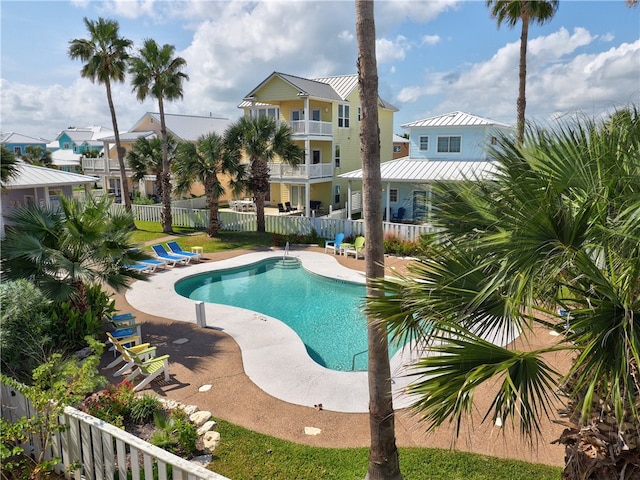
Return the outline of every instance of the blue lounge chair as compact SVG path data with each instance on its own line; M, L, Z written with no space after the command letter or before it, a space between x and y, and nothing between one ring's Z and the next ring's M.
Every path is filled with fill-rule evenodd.
M176 255L180 255L188 257L193 259L199 262L201 258L201 254L184 251L176 241L171 241L166 243L171 252Z
M144 260L139 260L137 263L150 266L154 270L159 267L166 268L167 262L157 259L146 259Z
M332 249L334 254L335 256L335 254L340 252L340 248L345 236L345 234L341 232L341 233L336 234L336 236L334 240L330 240L325 242L325 253L327 253L328 249Z
M141 273L151 273L155 268L148 265L145 265L138 263L134 264L128 264L124 265L124 269L135 271Z
M171 266L181 265L185 265L189 263L190 259L189 257L183 255L179 256L174 254L170 254L161 244L151 246L155 254L159 259L164 261Z

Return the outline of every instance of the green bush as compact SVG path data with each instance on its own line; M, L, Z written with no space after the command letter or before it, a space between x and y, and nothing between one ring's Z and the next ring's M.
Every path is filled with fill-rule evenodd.
M196 452L198 435L196 427L188 418L186 413L183 409L179 408L166 412L156 412L154 419L155 424L158 429L150 439L150 443L177 455L187 457L191 456Z
M131 422L138 425L144 424L153 420L154 414L162 409L162 404L158 398L152 395L144 394L135 398L132 405L129 413Z
M126 420L130 418L131 411L135 396L131 382L123 381L116 385L109 384L106 389L91 396L84 401L81 407L82 410L93 416L118 427L123 427Z

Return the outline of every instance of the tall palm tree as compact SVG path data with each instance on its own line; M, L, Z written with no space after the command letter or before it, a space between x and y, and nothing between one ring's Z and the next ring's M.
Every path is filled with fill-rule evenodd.
M519 86L517 102L517 139L521 143L524 138L526 99L526 73L528 34L530 22L534 21L541 25L553 17L558 7L558 0L486 0L486 4L491 10L492 17L496 19L499 28L505 21L510 28L514 28L521 20L520 54L519 67Z
M27 146L25 149L25 153L21 157L24 161L30 164L48 167L52 167L53 163L51 152L39 146Z
M134 144L126 156L129 166L133 171L132 180L140 182L147 174L153 174L156 178L155 182L157 195L162 196L162 175L163 169L162 146L162 138L156 137L149 139L141 136ZM168 149L170 162L175 154L176 144L175 140L172 135L168 135Z
M129 56L129 49L134 42L119 36L119 26L118 22L101 18L94 22L84 17L84 22L90 37L86 39L74 39L69 42L68 55L73 59L79 59L86 62L81 70L81 76L105 85L114 134L120 173L121 188L126 210L131 212L131 204L124 160L124 150L121 144L117 120L112 95L112 82L124 82Z
M163 206L162 217L163 232L172 234L171 197L171 185L168 137L165 119L165 111L164 104L165 100L172 101L183 97L183 81L188 80L189 76L182 72L186 65L186 60L181 57L174 57L175 47L171 45L166 44L161 47L152 39L146 39L137 56L132 58L130 64L130 72L133 76L132 84L139 100L143 101L150 95L158 100L161 129L162 147L162 174L163 178L162 199Z
M265 199L270 187L269 180L269 163L277 156L287 163L294 166L299 164L303 157L303 152L291 139L291 128L285 123L278 125L273 118L266 116L256 118L242 117L230 127L226 135L230 150L234 154L238 156L243 152L250 162L250 169L248 173L247 186L255 198L257 217L257 232L265 232L265 222L264 209Z
M637 378L640 358L640 301L640 111L635 107L621 111L602 124L590 120L562 123L553 131L529 127L524 145L505 137L490 152L497 160L498 172L491 183L470 182L434 184L435 223L443 230L429 255L413 264L407 278L379 281L387 296L368 298L368 310L392 330L394 339L428 345L434 354L417 361L409 391L417 396L413 406L432 429L449 420L459 427L472 409L475 389L484 382L497 382L498 389L485 415L485 419L519 422L521 434L533 436L537 433L537 417L551 414L552 400L559 391L565 397L570 415L566 423L569 427L558 441L565 445L567 461L563 478L640 478L640 445L637 441L640 424L640 385ZM535 325L558 332L558 344L548 348L526 351L496 345L487 339L502 331L505 344L518 333L527 338ZM562 349L571 353L574 362L564 376L554 370L545 354Z
M357 63L360 101L362 109L360 136L360 150L363 169L363 190L367 244L366 267L367 295L372 298L385 294L376 284L375 279L384 278L384 255L382 217L380 155L380 133L378 121L378 82L375 41L374 3L370 0L356 0L356 26L358 49ZM368 336L368 364L370 447L367 479L379 479L392 480L401 479L398 453L395 440L395 427L387 331L384 326L374 321L374 317L368 316L367 328Z
M18 172L16 166L18 161L14 153L2 144L0 152L0 180L3 186L4 186L7 181L16 176Z
M71 300L79 311L83 312L90 308L86 303L86 287L91 284L106 284L118 292L126 287L131 278L142 278L140 274L124 269L123 265L147 256L132 248L137 246L131 242L132 231L128 228L133 221L131 212L110 213L111 200L107 196L100 198L89 197L86 201L61 197L61 211L41 207L37 205L27 205L7 216L13 227L7 231L2 250L3 279L14 280L25 278L33 282L53 300Z
M204 187L207 204L209 208L209 223L207 231L209 237L217 237L220 226L218 215L219 199L226 191L219 175L228 175L231 179L230 187L238 194L241 187L232 181L239 172L241 177L244 171L237 161L235 155L229 155L224 138L213 132L199 138L196 143L186 142L179 144L175 161L172 166L176 179L176 192L187 192L194 182L201 182Z

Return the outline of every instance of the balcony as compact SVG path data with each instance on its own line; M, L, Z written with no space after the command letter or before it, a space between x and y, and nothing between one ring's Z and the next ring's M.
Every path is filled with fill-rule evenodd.
M305 129L307 122L301 120L299 121L290 121L288 123L292 131L292 135L295 136L307 135L318 136L332 137L333 133L333 126L331 122L315 121L308 120L308 130Z
M119 172L119 163L117 159L97 158L86 158L82 157L82 168L85 174L100 173ZM131 171L126 161L125 164L125 171Z
M304 180L326 178L333 178L333 164L329 163L322 163L307 165L299 165L294 167L285 163L269 163L270 181L285 180Z

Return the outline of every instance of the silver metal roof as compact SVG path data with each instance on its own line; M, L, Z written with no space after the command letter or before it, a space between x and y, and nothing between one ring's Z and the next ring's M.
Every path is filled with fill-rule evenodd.
M488 178L496 172L495 164L487 161L452 161L430 160L410 160L408 156L399 159L381 163L381 175L382 181L405 182L423 182L441 180L451 180L484 179ZM340 178L362 180L362 169L339 175Z
M72 185L89 184L96 182L99 178L90 176L67 172L55 169L31 165L20 162L16 166L17 174L9 179L2 187L9 189L36 188L35 187Z
M172 114L165 114L165 121L167 129L172 135L183 141L195 141L202 136L213 132L222 135L231 124L233 122L227 118ZM146 113L155 120L159 126L160 123L160 117L159 113Z
M509 125L486 118L459 111L449 113L401 125L402 128L421 127L467 126L495 126L510 127Z
M45 139L33 137L14 132L8 132L0 134L0 143L5 144L15 144L19 143L23 144L36 143L42 143L46 144L50 142Z

